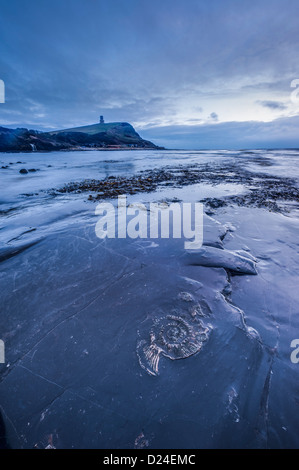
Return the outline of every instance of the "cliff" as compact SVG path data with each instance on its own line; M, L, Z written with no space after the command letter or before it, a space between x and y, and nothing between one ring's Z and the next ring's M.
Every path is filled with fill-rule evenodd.
M49 132L43 132L21 128L17 129L11 129L0 127L0 152L20 152L65 150L96 149L160 149L150 141L143 140L129 123L115 123L99 124L91 125Z

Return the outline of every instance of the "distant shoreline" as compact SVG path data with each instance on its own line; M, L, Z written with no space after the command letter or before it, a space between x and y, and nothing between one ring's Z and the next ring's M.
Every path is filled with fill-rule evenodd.
M23 150L1 151L0 149L0 154L4 155L7 154L13 154L18 153L22 154L22 153L30 155L33 154L42 153L49 154L55 152L61 152L61 153L65 152L86 151L90 151L94 152L99 151L138 151L142 150L143 151L166 150L164 151L171 150L163 147L151 148L142 148L144 147L136 148L129 148L131 147L125 148L92 148L84 147L80 148L76 147L76 148L61 149L49 150ZM179 150L183 151L183 149L170 149L173 150Z

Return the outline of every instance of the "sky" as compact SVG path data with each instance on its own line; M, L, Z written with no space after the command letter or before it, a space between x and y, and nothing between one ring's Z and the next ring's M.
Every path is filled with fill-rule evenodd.
M96 123L103 114L106 122L129 121L142 137L169 148L256 148L299 147L299 0L65 0L1 0L0 17L0 78L5 84L5 103L0 103L0 125L7 127L25 127L42 130L51 130Z

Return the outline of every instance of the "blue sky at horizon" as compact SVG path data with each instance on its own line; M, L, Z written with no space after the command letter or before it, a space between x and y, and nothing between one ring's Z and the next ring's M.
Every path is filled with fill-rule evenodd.
M50 130L94 123L102 113L107 121L129 121L143 137L170 148L218 148L299 147L299 99L291 85L293 80L299 79L299 0L186 0L126 0L19 0L1 1L0 22L0 77L6 84L6 102L0 105L0 125L10 127L26 127L44 130Z

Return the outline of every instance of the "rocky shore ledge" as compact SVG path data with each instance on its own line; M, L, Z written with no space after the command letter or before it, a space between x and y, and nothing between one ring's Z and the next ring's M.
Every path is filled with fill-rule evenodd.
M147 170L131 177L117 177L111 176L102 180L89 179L78 182L73 182L57 190L53 190L54 194L65 193L74 193L90 192L88 200L97 200L114 198L122 194L134 194L154 191L158 188L169 187L181 187L201 183L208 183L213 185L222 184L243 184L247 190L244 194L225 196L219 199L213 198L206 198L202 201L211 213L219 207L231 204L242 206L266 208L271 211L285 213L289 212L289 204L292 209L299 207L299 190L295 180L289 178L274 176L264 173L257 173L243 169L236 165L227 163L223 165L207 164L202 166L192 165L177 168L165 167L161 169Z

